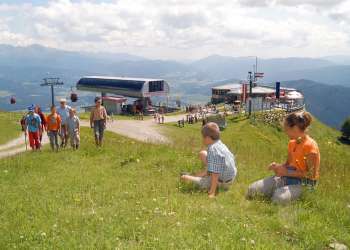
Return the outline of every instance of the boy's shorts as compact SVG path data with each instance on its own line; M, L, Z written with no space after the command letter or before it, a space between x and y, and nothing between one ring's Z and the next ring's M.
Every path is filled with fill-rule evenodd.
M211 185L211 177L209 176L206 176L202 177L196 177L194 181L192 182L199 186L200 189L205 189L209 190ZM223 182L219 181L219 185L218 186L225 189L228 189L233 182L234 180L234 176L233 179L229 181L225 182Z

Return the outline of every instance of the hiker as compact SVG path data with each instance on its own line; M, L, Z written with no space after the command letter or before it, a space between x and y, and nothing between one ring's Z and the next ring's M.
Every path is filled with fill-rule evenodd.
M60 115L61 119L60 137L61 141L61 147L66 147L67 145L68 136L67 131L67 126L66 121L69 115L69 110L72 108L65 103L67 103L66 99L62 98L64 99L60 99L60 106L61 107L57 108L57 113Z
M59 150L58 137L61 127L61 118L58 114L55 106L51 106L50 111L51 109L51 111L50 115L47 116L46 121L46 128L47 134L49 138L50 144L52 150L57 152Z
M288 146L288 156L287 161L283 164L279 164L274 162L269 165L269 170L273 171L274 175L255 182L249 186L247 194L248 199L254 198L257 195L263 195L271 199L273 203L282 204L286 204L297 199L301 196L303 190L302 186L305 185L313 188L316 184L319 178L320 162L320 153L317 143L306 133L306 129L310 126L312 119L311 115L307 112L301 112L297 113L292 113L287 116L284 121L284 129L290 140Z
M80 140L80 121L78 117L76 115L76 110L74 109L70 109L69 113L69 117L67 119L67 126L68 134L70 139L71 147L75 150L77 150L79 148Z
M25 125L27 131L28 129L28 133L30 145L33 151L40 150L41 146L40 140L39 138L41 131L41 119L39 115L34 112L34 105L33 105L29 107L28 108L28 115L26 116Z
M203 150L199 152L199 157L202 163L206 168L206 169L198 173L193 176L186 173L181 174L181 180L187 182L192 182L199 186L202 189L207 189L209 198L215 197L218 187L222 187L227 190L233 182L237 174L234 155L230 151L225 144L222 143L220 139L220 131L218 125L215 123L211 122L202 127L203 144L207 146L207 150Z
M39 115L41 119L41 129L40 136L39 140L40 138L40 144L42 141L42 136L45 131L46 125L46 119L44 114L41 109L41 107L37 105L35 108L35 113Z
M144 120L143 109L144 109L142 103L138 103L136 106L137 119L140 120Z
M90 125L94 130L95 142L96 146L102 146L104 131L106 127L107 114L106 109L102 106L102 102L100 97L96 97L95 100L95 107L92 109L90 117Z

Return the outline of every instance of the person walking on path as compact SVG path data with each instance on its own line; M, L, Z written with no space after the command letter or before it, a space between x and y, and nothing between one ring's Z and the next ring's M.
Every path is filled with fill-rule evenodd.
M95 100L95 107L91 110L90 121L90 125L92 129L93 127L94 133L96 146L102 146L103 141L104 131L106 127L107 115L106 109L102 106L102 101L100 97L96 97Z
M40 106L37 105L35 108L35 113L39 115L41 119L41 128L40 139L40 143L42 142L42 138L44 131L45 133L46 125L46 119L45 115L42 111Z
M26 116L25 123L26 130L28 130L28 134L29 138L30 146L31 147L33 151L40 150L41 146L40 139L39 137L41 132L41 119L39 115L35 113L34 112L34 105L28 107L29 114Z
M297 113L291 113L285 118L284 127L286 133L290 139L288 146L288 156L287 161L283 164L278 164L274 162L270 164L269 169L275 173L275 175L255 182L248 187L247 198L251 199L258 195L262 195L271 198L272 202L279 204L287 204L292 201L298 199L301 195L303 191L302 185L306 185L312 188L316 185L319 178L320 164L320 152L317 143L306 133L306 129L310 126L312 119L311 115L307 112L301 112Z
M59 133L61 140L61 147L66 147L67 145L68 136L67 131L67 125L66 121L69 116L69 110L72 108L66 104L66 99L61 99L60 102L60 106L57 110L57 112L61 118L61 122L60 135Z
M80 142L80 121L78 117L76 115L76 111L75 109L71 109L69 112L69 116L67 119L67 127L68 133L70 140L71 147L75 150L76 150L79 148Z
M56 151L57 152L59 148L58 139L58 135L60 131L59 131L61 127L61 117L57 114L55 105L54 107L53 105L51 108L51 114L47 116L46 121L46 130L50 141L51 149Z

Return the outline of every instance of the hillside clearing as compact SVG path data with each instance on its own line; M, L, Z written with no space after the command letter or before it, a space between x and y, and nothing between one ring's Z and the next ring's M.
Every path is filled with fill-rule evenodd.
M183 170L192 171L201 168L195 156L200 148L199 124L181 129L172 124L164 126L167 134L175 143L171 145L152 145L125 138L108 132L105 148L95 149L90 129L82 130L82 148L77 152L65 150L56 154L46 149L41 153L26 153L10 158L0 160L0 248L73 249L77 248L162 249L272 249L280 248L287 249L324 249L331 242L338 241L350 245L350 189L349 174L350 153L349 146L339 144L337 140L338 132L316 122L310 132L319 142L322 156L321 181L317 190L307 192L301 201L285 207L275 206L266 201L248 201L243 197L249 183L269 174L265 166L272 161L281 161L285 159L287 139L282 133L274 128L261 125L251 125L248 120L237 121L233 119L223 134L222 139L235 152L239 172L238 179L229 192L221 192L216 200L208 200L206 194L193 190L191 186L179 185L179 172Z

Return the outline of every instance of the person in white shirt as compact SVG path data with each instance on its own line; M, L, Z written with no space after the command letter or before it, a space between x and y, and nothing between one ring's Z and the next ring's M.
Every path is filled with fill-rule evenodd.
M76 117L76 111L75 109L71 109L69 112L69 116L67 119L67 129L70 140L70 143L73 149L75 150L79 148L80 142L80 121L78 117L77 115Z
M60 99L60 107L57 108L57 113L60 115L61 119L61 126L60 133L61 143L61 147L66 147L67 145L68 138L67 123L67 119L69 116L69 112L71 108L71 107L66 104L67 103L66 99Z

